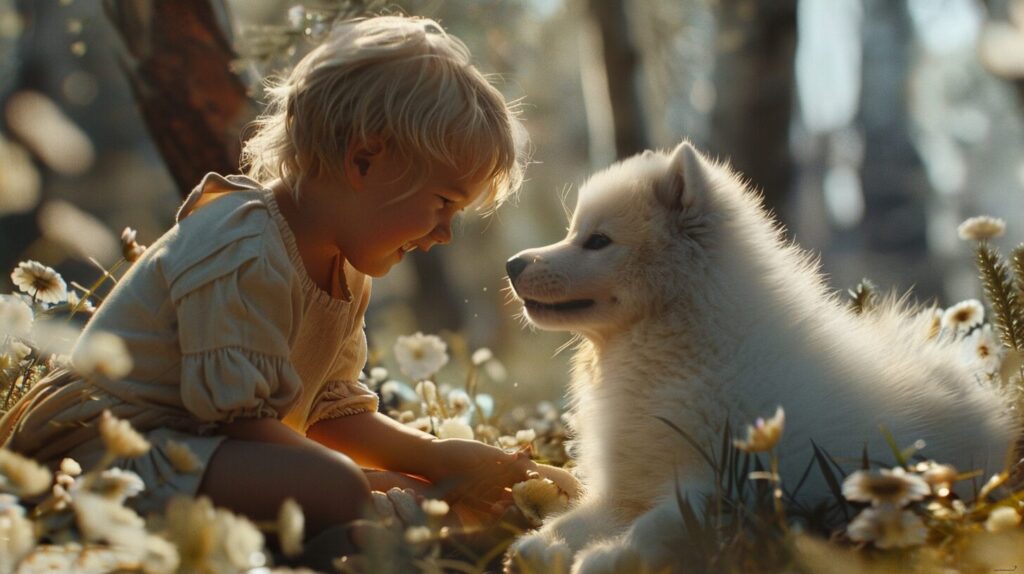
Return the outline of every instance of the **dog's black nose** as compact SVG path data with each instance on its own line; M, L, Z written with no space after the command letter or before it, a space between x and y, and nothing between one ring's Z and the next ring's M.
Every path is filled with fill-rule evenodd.
M506 268L509 279L514 283L517 278L528 265L528 261L521 257L512 257L506 263Z

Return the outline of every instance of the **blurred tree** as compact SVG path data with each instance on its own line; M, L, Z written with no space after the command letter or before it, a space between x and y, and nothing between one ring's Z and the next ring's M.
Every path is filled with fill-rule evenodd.
M796 13L798 0L718 0L716 14L718 28L714 81L717 98L712 114L709 147L711 152L727 159L757 187L763 191L766 206L780 214L792 186L793 167L789 149L789 131L792 112L794 84L794 60L797 36Z
M217 19L213 0L105 0L104 6L110 19L121 36L127 52L123 65L144 120L182 195L186 195L207 172L233 173L237 171L240 146L239 130L254 116L255 111L242 81L230 68L236 57Z
M908 115L907 78L911 70L912 30L905 2L894 2L890 0L864 0L862 84L859 119L864 135L864 156L861 175L865 201L865 215L862 230L866 251L879 255L900 257L902 265L918 261L927 253L925 199L929 189L921 161L911 140ZM908 280L917 284L919 293L935 294L934 275L926 272L916 273L911 268Z
M645 116L639 90L640 67L636 47L633 42L629 24L629 15L623 0L585 0L588 34L583 34L583 45L580 53L586 109L592 142L592 162L603 167L609 160L620 159L633 155L650 147ZM609 148L613 148L614 158L607 158Z

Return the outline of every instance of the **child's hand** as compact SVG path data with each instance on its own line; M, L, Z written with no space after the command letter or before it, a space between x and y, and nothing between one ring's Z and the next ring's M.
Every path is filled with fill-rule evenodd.
M437 449L437 462L434 470L427 478L442 489L442 495L451 502L469 498L478 508L494 507L495 512L500 512L502 505L510 500L510 487L516 483L527 479L529 472L537 470L537 466L526 453L507 453L496 447L472 440L454 439L446 439L433 442Z

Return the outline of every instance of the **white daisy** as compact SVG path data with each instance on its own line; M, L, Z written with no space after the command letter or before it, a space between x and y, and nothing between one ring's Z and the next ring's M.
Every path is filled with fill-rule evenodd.
M910 511L902 510L888 506L866 508L848 526L847 533L852 540L859 542L873 542L875 546L882 549L907 547L920 545L925 542L928 532L926 527L920 517Z
M427 499L422 502L422 509L428 516L437 517L442 517L448 514L450 509L449 505L446 501L437 499Z
M990 532L1002 532L1007 530L1016 529L1021 523L1021 516L1017 509L1007 506L1000 506L991 511L985 523L985 529Z
M36 547L36 537L33 522L24 516L24 511L20 506L12 505L0 509L0 572L14 572L18 563Z
M121 241L122 255L124 259L130 262L136 261L145 252L146 247L137 243L136 238L138 232L130 227L126 227L121 234Z
M927 461L916 464L915 470L920 473L921 478L931 487L933 493L938 496L943 497L950 496L952 484L957 480L958 472L954 466L937 463L933 461Z
M147 535L144 519L131 509L114 500L83 490L73 492L73 504L77 523L85 541L90 542L104 541L126 548L140 548L144 543Z
M126 499L136 496L146 488L144 482L138 474L118 467L112 467L104 471L92 481L89 487L92 492L122 504ZM79 481L71 488L73 493L85 482Z
M450 413L454 416L457 416L465 414L471 411L473 406L468 393L460 389L456 389L447 394L447 399Z
M0 295L0 337L6 336L23 338L28 336L31 332L34 316L31 307L18 297L10 295Z
M132 427L128 421L118 419L111 414L109 410L104 410L100 422L100 433L108 452L118 458L133 458L146 453L151 447L150 443Z
M47 468L40 465L35 461L9 450L0 447L0 490L8 491L23 497L31 497L49 490L53 480L52 472Z
M388 372L386 368L382 367L375 367L370 369L369 374L370 379L378 384L384 382L388 377Z
M437 403L438 395L436 384L428 379L418 382L415 388L416 393L425 404L430 405Z
M758 418L753 426L747 425L747 440L734 440L734 446L746 452L762 452L770 450L775 446L783 434L785 422L784 409L780 406L772 418L766 421L762 418Z
M410 544L414 545L424 543L428 541L432 538L432 533L429 527L423 526L410 526L405 532L404 539Z
M278 515L278 535L282 551L286 556L293 557L302 553L303 547L304 526L305 522L304 515L300 505L293 498L288 498L283 502Z
M518 430L515 436L516 443L520 445L526 445L532 443L536 438L536 431L532 429Z
M470 440L474 438L473 428L470 425L457 418L447 418L442 421L437 430L438 437L442 439L466 439Z
M82 473L82 469L79 463L74 458L64 458L60 464L60 471L72 477L78 476Z
M514 484L512 488L513 500L516 505L534 526L539 526L547 516L563 512L568 509L569 501L568 495L549 479L543 478L531 478L531 479Z
M991 325L987 323L964 339L962 350L966 364L975 365L985 373L993 373L999 371L1002 360L1003 348Z
M133 367L131 357L123 340L114 334L101 331L84 334L77 344L73 352L73 363L77 372L85 377L98 376L109 379L120 379L129 373Z
M964 240L969 240L980 241L998 237L1003 235L1006 225L1003 219L986 216L976 216L968 219L961 223L957 228L958 236Z
M20 290L40 301L47 303L59 303L65 301L67 297L66 285L62 277L53 269L35 261L30 260L19 263L16 269L11 274L12 281Z
M399 336L394 347L394 351L401 371L414 380L422 380L427 379L439 371L449 360L446 343L435 335L426 335L418 332L410 336Z
M493 358L493 352L489 348L483 347L476 350L472 355L471 360L473 365L479 366L489 361Z
M858 470L848 476L844 481L842 488L842 493L847 500L862 502L871 502L874 506L889 505L901 507L912 501L920 500L929 494L931 490L928 483L920 477L908 473L903 469L898 467L892 470L882 469L878 475L868 471Z
M963 333L982 323L984 319L984 308L981 302L976 299L970 299L961 302L945 310L942 317L941 324L942 328L958 334Z
M202 467L202 463L188 445L188 444L172 440L167 440L164 445L164 451L173 466L178 473L187 474L194 473Z

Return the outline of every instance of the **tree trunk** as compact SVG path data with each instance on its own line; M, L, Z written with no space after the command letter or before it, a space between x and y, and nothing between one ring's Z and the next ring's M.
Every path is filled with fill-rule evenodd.
M865 215L861 232L870 265L906 266L903 280L912 282L919 296L940 295L939 277L925 260L927 252L927 217L924 200L929 190L922 163L910 137L907 86L907 77L911 69L912 33L911 24L905 3L888 0L864 0L862 85L859 120L864 133L864 156L861 176L865 202Z
M779 214L792 185L793 168L789 150L789 132L793 102L797 0L718 0L716 19L718 26L715 71L716 104L711 118L710 151L729 161L764 193L765 206Z
M240 130L255 114L242 80L230 69L235 56L218 22L211 0L105 0L104 6L109 18L122 37L127 53L124 59L124 68L149 131L182 195L187 194L207 172L235 173L239 168Z
M591 131L591 138L613 142L615 159L623 159L649 148L649 142L639 85L641 76L636 47L632 39L627 11L623 0L586 0L587 22L591 27L591 45L583 47L581 55L583 71L591 70L592 78L584 77L584 97L587 102L588 123ZM594 162L605 163L605 157L591 157ZM594 117L596 115L610 115L606 118ZM608 130L612 133L595 133Z

